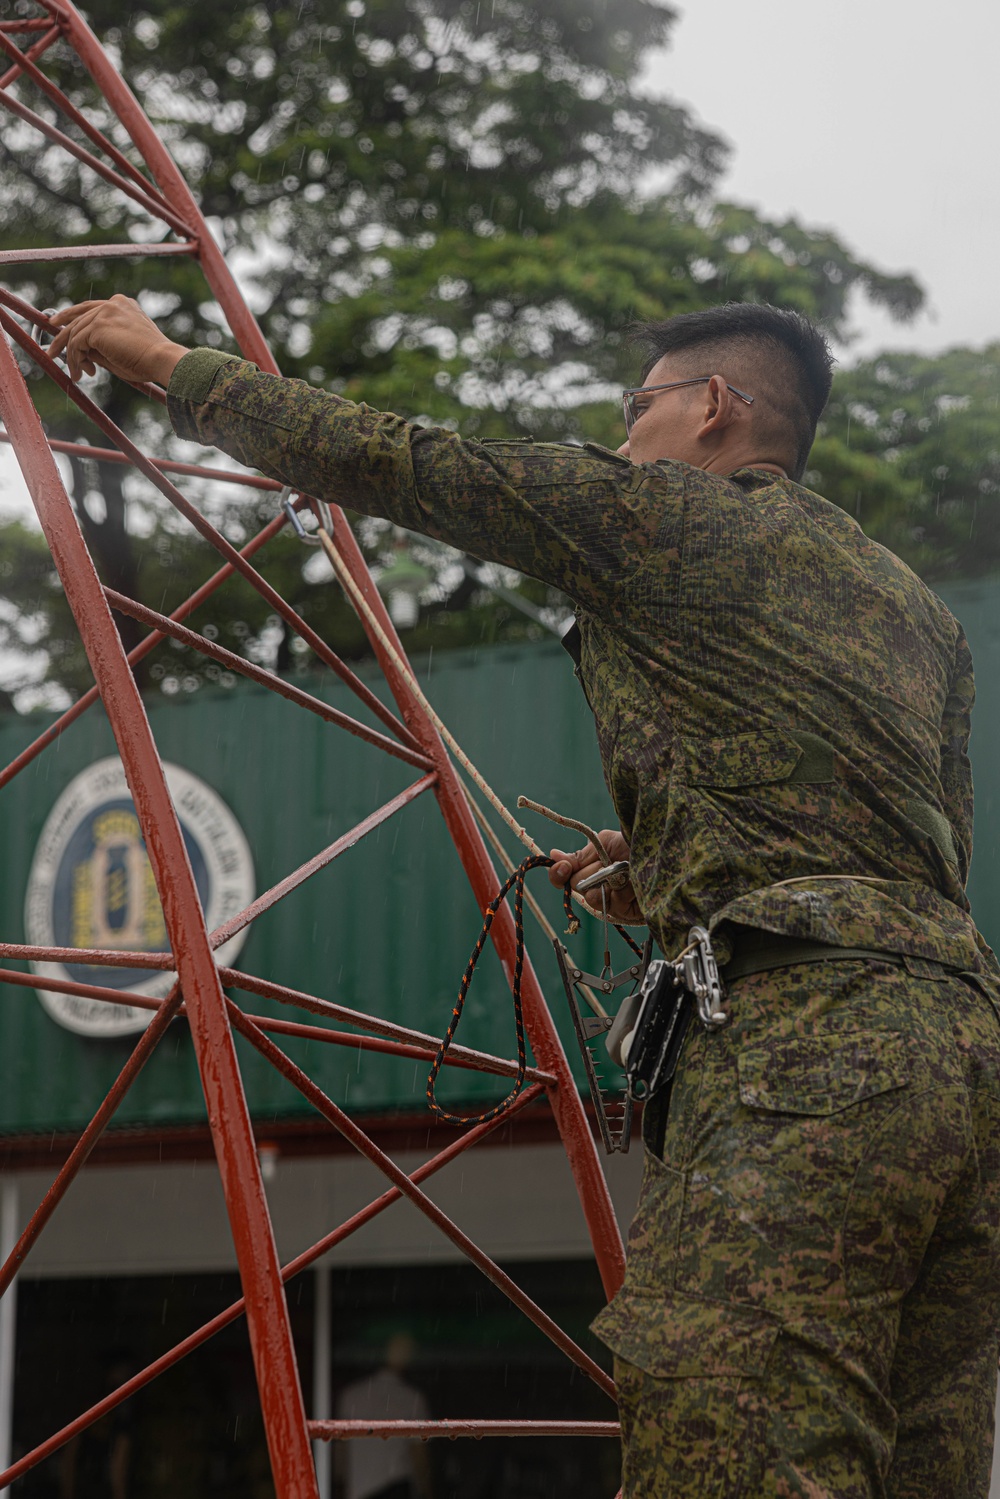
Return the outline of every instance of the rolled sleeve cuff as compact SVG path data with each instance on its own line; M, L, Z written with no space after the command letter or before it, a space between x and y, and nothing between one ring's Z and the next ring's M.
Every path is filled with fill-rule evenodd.
M218 350L199 348L186 353L175 367L168 385L168 412L175 430L179 436L199 440L190 417L185 408L202 403L207 400L218 373L224 366L242 362L238 357Z

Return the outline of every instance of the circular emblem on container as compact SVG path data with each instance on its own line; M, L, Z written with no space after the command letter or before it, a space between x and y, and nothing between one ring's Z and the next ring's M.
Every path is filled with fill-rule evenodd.
M93 949L150 953L169 951L169 943L152 870L120 759L114 756L94 763L67 786L52 808L41 833L30 870L25 909L26 940L31 946ZM252 855L241 827L222 799L198 777L175 765L164 764L166 779L180 823L209 932L223 924L255 898ZM38 998L54 1020L74 1032L91 1037L115 1037L143 1031L153 1016L152 1010L48 990L38 985ZM175 977L171 971L40 961L30 964L38 977L88 984L158 999L167 996ZM247 938L244 930L216 951L220 965L231 962Z

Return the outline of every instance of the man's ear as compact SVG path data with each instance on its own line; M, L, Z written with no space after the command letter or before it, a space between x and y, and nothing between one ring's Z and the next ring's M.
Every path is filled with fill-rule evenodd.
M736 405L724 376L715 373L706 384L705 394L699 436L722 433L737 417Z

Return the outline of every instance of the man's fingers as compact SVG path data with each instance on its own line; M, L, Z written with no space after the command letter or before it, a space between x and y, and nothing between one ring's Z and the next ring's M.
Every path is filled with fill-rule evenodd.
M71 322L63 327L48 347L49 357L58 358L61 354L65 357L73 380L77 379L88 363L92 367L86 372L95 373L94 357L90 348L89 329L97 315L97 304L88 304L92 310L82 312Z
M166 386L174 369L187 350L167 339L133 299L117 294L106 301L88 301L63 310L53 318L58 329L53 346L54 355L65 358L72 379L77 380L84 373L94 373L101 367L119 378L138 385L151 380Z
M51 315L50 321L60 326L73 321L83 314L102 305L99 300L90 300L59 310Z
M72 333L73 325L69 324L61 327L59 332L55 334L47 348L47 352L54 358L62 354ZM51 321L56 322L55 317Z
M571 853L558 849L551 849L549 856L555 861L548 871L550 882L559 887L563 887L575 876L580 874L590 866L597 867L599 863L596 852L589 842L584 849Z
M50 321L59 327L59 331L53 338L47 349L50 357L55 359L65 355L71 340L92 322L101 303L94 301L88 301L62 310L52 315ZM78 379L81 367L81 359L73 361L66 355L70 368L71 378ZM88 360L92 367L85 372L96 373L92 358Z

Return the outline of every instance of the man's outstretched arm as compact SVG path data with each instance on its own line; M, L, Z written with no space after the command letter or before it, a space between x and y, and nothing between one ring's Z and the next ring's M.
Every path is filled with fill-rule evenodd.
M74 379L100 365L125 379L166 382L171 419L179 435L211 445L297 489L435 537L479 557L504 563L561 588L580 604L602 614L613 610L620 587L647 556L663 520L663 505L651 506L645 489L634 482L642 474L624 459L569 446L468 442L446 429L421 427L299 382L263 373L252 364L207 350L187 351L166 338L129 298L115 297L110 302L81 304L56 316L63 327L51 349L65 356ZM683 494L683 477L678 475L675 496L678 507ZM671 485L662 485L662 498L669 506Z

